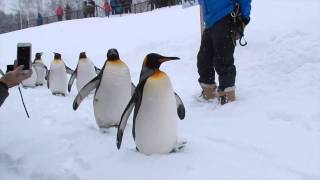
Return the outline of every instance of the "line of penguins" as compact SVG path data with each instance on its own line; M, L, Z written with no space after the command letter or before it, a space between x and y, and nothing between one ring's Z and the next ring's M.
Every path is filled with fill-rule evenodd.
M35 72L29 79L22 83L25 86L32 86L43 85L47 79L47 86L51 90L52 94L66 96L66 90L71 91L72 85L75 79L77 87L78 93L73 102L73 109L77 110L82 101L90 94L94 94L93 102L94 114L97 125L102 130L113 128L118 128L116 140L118 149L120 149L125 128L130 115L133 110L133 117L132 134L138 151L147 155L154 154L161 154L178 151L184 147L187 142L178 142L177 131L178 118L182 121L185 117L185 107L180 97L173 89L169 78L167 74L158 69L162 63L173 60L179 60L179 57L168 57L153 53L148 54L143 61L142 67L138 84L136 86L132 83L129 69L127 65L121 60L117 49L109 49L107 53L107 58L102 69L97 68L87 56L85 52L80 53L78 63L74 71L65 65L59 53L55 53L54 58L48 70L41 60L41 53L37 53L32 67ZM67 74L72 75L67 83Z

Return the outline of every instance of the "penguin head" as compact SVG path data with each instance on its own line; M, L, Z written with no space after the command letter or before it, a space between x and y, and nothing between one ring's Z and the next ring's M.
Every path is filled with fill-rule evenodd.
M40 53L36 53L35 56L35 60L40 60L43 53L42 52Z
M61 60L61 54L57 53L54 53L54 60Z
M145 58L143 65L143 67L147 67L146 68L154 70L159 69L160 65L164 62L174 60L178 60L181 58L175 57L169 57L163 56L159 54L153 53L149 53L151 54L148 54Z
M86 53L85 52L81 52L79 56L79 59L83 59L87 58Z
M107 53L107 60L116 61L114 60L119 60L120 59L119 54L117 50L118 49L116 49L112 48L114 49L109 49Z

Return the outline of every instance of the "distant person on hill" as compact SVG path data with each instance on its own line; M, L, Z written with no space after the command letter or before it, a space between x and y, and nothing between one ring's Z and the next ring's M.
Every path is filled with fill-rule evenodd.
M156 0L150 0L149 3L151 7L151 11L155 9L156 9Z
M43 24L43 17L40 12L39 14L38 12L37 21L37 25L39 26Z
M71 20L72 12L72 11L71 7L67 4L65 10L65 16L66 20Z
M157 8L161 8L162 0L154 0L156 8L155 6L156 10Z
M110 13L112 10L111 6L110 5L108 0L105 0L103 8L104 8L105 16L109 17Z
M168 6L172 6L176 5L176 0L168 0Z
M197 57L197 64L199 76L200 76L198 80L202 89L202 98L208 100L218 97L221 105L236 100L235 91L236 68L234 64L234 58L233 56L235 48L234 38L231 32L231 24L234 20L231 15L236 11L236 4L237 2L240 6L239 10L241 14L241 21L236 25L244 29L244 27L250 22L251 0L199 0L200 6L201 6L202 16L205 23L205 28L202 37L200 48ZM215 72L218 74L219 86L217 87L215 79Z
M86 18L88 16L87 5L87 1L83 1L82 8L84 18Z
M124 6L123 4L124 9L124 13L131 13L131 10L132 0L124 0Z
M117 4L117 0L110 0L110 4L112 11L112 15L114 15L116 10Z
M162 8L167 6L168 4L168 0L156 0L159 1L159 7L157 8Z
M117 5L115 10L115 14L122 14L123 12L123 8L124 0L117 0Z
M88 0L87 4L87 8L89 17L95 17L95 4L96 6L95 1L91 0Z
M57 7L59 8L56 9L56 15L58 19L58 21L62 21L63 15L64 14L62 6L61 5Z
M15 69L15 70L8 72L3 76L0 79L0 106L1 106L9 94L8 89L15 86L19 84L24 80L29 78L32 74L32 70L23 70L23 66L20 66Z

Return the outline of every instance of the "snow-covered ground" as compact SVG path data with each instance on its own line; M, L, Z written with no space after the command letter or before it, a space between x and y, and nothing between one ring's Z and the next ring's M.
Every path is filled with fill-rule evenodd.
M151 51L170 56L178 56L182 60L164 64L162 68L170 77L175 90L182 98L186 107L186 119L179 122L179 136L181 140L187 140L188 144L183 151L171 154L146 156L135 151L135 145L131 135L131 121L126 130L122 147L119 152L116 147L116 128L105 134L100 133L95 123L92 106L92 95L82 103L77 111L72 111L72 102L77 93L75 87L67 97L52 96L49 90L44 87L22 90L31 118L27 119L21 104L18 90L14 88L10 90L10 95L0 110L0 180L103 180L110 179L123 180L128 179L143 180L182 179L186 180L205 179L251 180L256 179L281 180L320 180L320 23L319 19L320 0L253 0L252 20L246 31L246 36L249 44L245 47L237 47L235 55L237 68L236 92L238 101L219 107L216 102L206 103L196 101L200 91L197 80L196 58L200 40L198 7L183 9L176 7L162 9L147 13L113 18L94 18L62 22L0 35L0 68L5 69L5 65L13 62L16 54L16 42L32 42L34 53L39 51L44 52L44 61L48 66L53 57L52 52L61 52L63 58L68 66L75 68L80 51L85 51L97 66L102 66L106 58L106 53L109 48L117 48L122 59L129 65L133 81L137 83L143 57Z

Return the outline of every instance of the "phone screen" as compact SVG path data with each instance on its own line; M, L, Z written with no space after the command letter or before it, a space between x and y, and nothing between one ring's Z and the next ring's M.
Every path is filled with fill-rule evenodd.
M23 70L27 70L30 69L31 52L31 46L23 46L19 47L18 45L17 59L18 63L18 65L24 65L24 66Z

